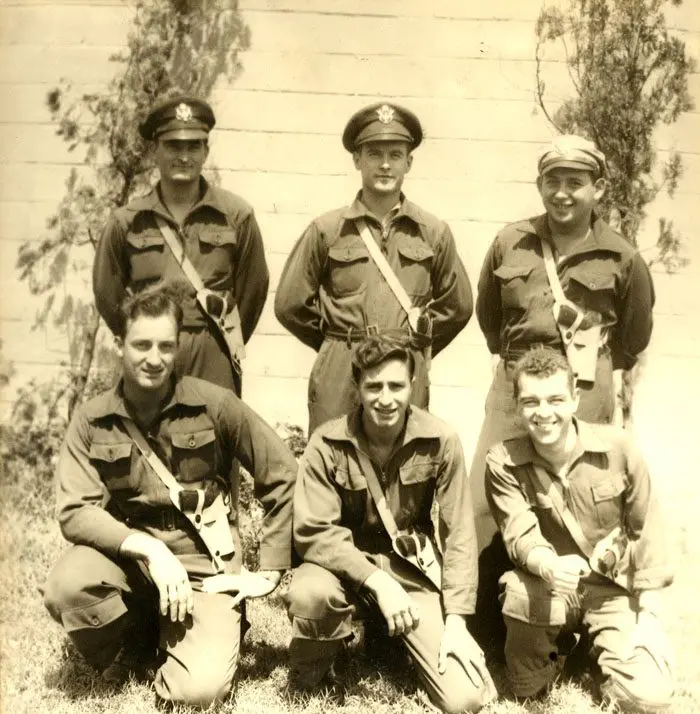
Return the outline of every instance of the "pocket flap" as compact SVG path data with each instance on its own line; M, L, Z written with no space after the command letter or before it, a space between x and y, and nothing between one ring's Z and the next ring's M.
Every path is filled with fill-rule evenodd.
M430 462L426 463L419 463L407 464L400 467L399 472L401 482L407 485L421 483L427 481L436 476L436 465Z
M91 444L89 454L90 459L99 460L105 462L113 462L130 457L133 444L132 442L126 442L124 443L115 443L105 444L95 443Z
M586 274L582 271L571 270L570 279L590 290L615 290L615 276L610 274Z
M237 232L231 229L224 229L216 231L210 231L202 232L199 236L200 241L207 244L216 246L225 245L235 245L237 238Z
M501 592L499 599L502 604L502 611L504 615L525 623L538 626L560 626L566 623L566 604L562 597L552 592L551 587L543 580L531 574L518 570L506 571L499 581Z
M215 440L215 433L213 429L208 429L196 432L171 433L172 446L183 449L196 449Z
M335 247L329 248L329 256L332 260L343 263L350 263L368 259L369 255L365 245L353 245L355 246Z
M135 234L128 234L126 238L127 242L134 248L138 250L144 250L150 248L159 247L164 244L164 238L160 232L145 232L147 233Z
M360 471L358 466L357 472L353 471L351 472L346 469L342 468L337 469L335 473L335 482L343 489L352 491L367 490L368 488L366 480L364 476Z
M508 281L517 277L524 277L530 274L533 270L533 266L523 265L501 265L493 271L495 275L503 280Z
M592 484L591 487L594 502L598 503L602 501L610 500L620 495L623 491L625 487L624 479L618 474L606 480Z
M405 241L398 244L397 249L402 256L411 261L418 262L430 259L434 256L434 251L427 245L418 241L408 243Z

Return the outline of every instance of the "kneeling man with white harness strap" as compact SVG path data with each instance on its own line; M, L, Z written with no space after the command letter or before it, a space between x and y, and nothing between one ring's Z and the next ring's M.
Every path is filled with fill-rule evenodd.
M116 387L80 406L71 420L59 458L57 478L57 515L64 537L73 544L51 571L45 587L45 603L52 616L65 628L77 650L111 682L121 682L131 673L155 669L155 692L161 700L207 707L230 693L237 666L242 622L240 603L246 597L262 597L276 588L283 570L291 566L291 510L296 467L294 456L271 428L229 390L192 377L176 378L173 373L183 309L172 288L150 288L128 299L122 307L123 327L117 341L123 373ZM255 493L264 509L260 550L261 572L243 571L236 511L238 469L231 471L232 460L238 460L254 477Z
M660 505L643 459L627 432L615 426L589 424L574 418L579 399L571 366L560 352L540 346L525 353L515 364L513 376L517 412L528 435L507 440L491 448L487 456L486 495L515 569L501 577L501 601L507 632L505 651L508 676L515 696L530 697L544 693L560 672L566 653L561 646L574 631L587 630L602 700L629 711L658 711L668 707L673 690L670 648L660 621L660 589L672 583L668 526L663 522Z
M408 338L377 334L360 343L353 357L353 376L358 390L360 407L345 416L322 425L313 433L301 462L294 498L294 544L304 562L294 573L287 598L293 633L290 651L292 688L306 690L332 682L334 660L352 637L352 618L377 619L387 635L400 637L416 669L417 678L434 705L446 712L477 711L496 694L481 651L466 628L466 616L474 612L477 582L475 533L462 447L456 433L442 421L410 403L415 363ZM439 532L444 538L444 558L440 553L434 538L431 510L434 498L439 506Z

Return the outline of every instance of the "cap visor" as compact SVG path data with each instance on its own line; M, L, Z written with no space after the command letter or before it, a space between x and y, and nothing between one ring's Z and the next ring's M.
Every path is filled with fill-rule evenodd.
M565 168L590 172L599 172L600 168L596 165L582 161L570 160L565 160L556 160L549 162L540 170L540 174L543 175L554 169L561 168Z
M201 129L187 129L177 128L179 129L168 130L157 134L155 138L188 140L205 139L208 137L208 132Z

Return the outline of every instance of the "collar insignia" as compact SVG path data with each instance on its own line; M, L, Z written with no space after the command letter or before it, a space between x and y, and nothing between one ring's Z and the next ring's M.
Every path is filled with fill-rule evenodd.
M385 104L376 110L379 121L384 124L389 124L394 120L395 114L395 110L390 106Z
M187 104L183 102L178 105L175 112L175 118L181 121L188 122L193 119L193 115L191 107Z

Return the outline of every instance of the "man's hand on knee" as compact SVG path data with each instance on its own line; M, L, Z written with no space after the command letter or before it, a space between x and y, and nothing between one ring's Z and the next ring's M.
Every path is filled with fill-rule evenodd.
M390 636L407 634L416 629L420 621L420 614L418 606L412 601L409 595L400 584L384 571L377 570L368 577L364 585L373 595L382 614L386 620Z
M224 592L235 593L231 606L234 607L245 598L257 598L267 596L277 587L281 579L281 573L277 571L267 571L251 572L242 567L240 574L222 574L205 578L202 582L202 591L209 593L219 593Z
M159 593L159 606L161 614L165 616L169 615L172 622L183 622L187 615L192 614L194 607L194 599L192 589L187 572L182 564L164 543L144 533L132 533L122 542L119 552L124 557L140 560L144 560L150 575Z

